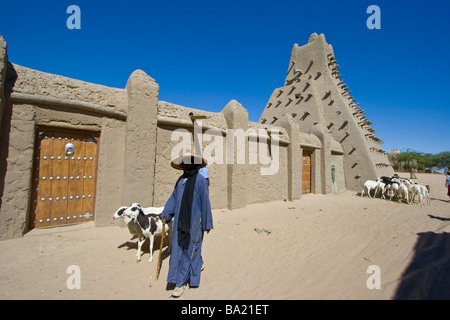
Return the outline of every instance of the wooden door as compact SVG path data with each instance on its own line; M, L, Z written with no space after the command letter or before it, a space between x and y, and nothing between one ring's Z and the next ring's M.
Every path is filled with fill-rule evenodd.
M39 129L37 133L34 158L32 203L31 204L30 228L54 226L89 221L93 220L94 211L96 178L97 166L98 134L85 132L56 129Z
M311 193L311 153L307 151L303 150L302 161L302 194Z

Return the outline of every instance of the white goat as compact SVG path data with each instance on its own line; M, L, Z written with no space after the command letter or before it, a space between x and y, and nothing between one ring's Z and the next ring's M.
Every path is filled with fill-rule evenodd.
M154 207L142 208L138 203L134 203L129 207L120 207L114 215L112 219L123 217L131 234L138 236L138 244L137 261L141 261L141 248L147 237L150 241L150 246L149 250L150 254L149 262L153 261L153 250L154 236L162 234L162 219L160 219L160 215L164 208L162 207ZM168 224L166 222L165 229L165 233L167 232L171 234L172 223ZM171 248L169 243L169 252Z
M366 192L369 198L372 198L370 192L375 189L374 193L374 197L376 195L378 191L379 183L375 181L371 180L368 180L364 183L363 188L363 189L361 193L361 197L363 197Z
M387 195L389 198L389 200L392 200L393 197L398 197L399 189L399 185L396 183L391 183L386 185L386 191Z
M427 190L426 186L420 185L419 184L421 192L423 197L425 198L427 205L431 205L431 198L430 200L428 189Z
M416 183L414 184L413 184L416 189L417 187L417 193L416 193L418 196L422 207L422 200L425 199L425 203L428 205L432 204L429 196L428 189L424 186L417 183ZM415 195L414 194L412 202L414 203L414 199Z
M381 181L377 181L377 186L376 191L374 195L375 196L377 196L378 193L380 193L380 197L385 199L385 194L384 196L386 185L385 183Z
M422 206L422 201L423 197L421 191L421 189L418 184L415 183L408 179L403 179L403 183L405 184L408 189L410 195L409 202L410 203L414 203L415 198L416 194L418 196L420 201L420 205Z
M403 182L396 178L391 178L391 180L390 189L395 192L395 195L398 201L401 201L406 198L406 201L408 204L409 200L409 193L408 189ZM390 199L391 200L392 198L392 194Z
M398 199L401 201L401 200L405 199L407 204L408 202L409 204L409 192L407 186L403 183L399 181L398 185L399 185Z
M424 186L405 178L406 179L402 179L402 180L408 188L411 194L410 197L410 202L414 203L415 197L417 195L420 201L421 207L423 202L423 198L425 198L427 206L431 204L431 201L429 196L428 189Z

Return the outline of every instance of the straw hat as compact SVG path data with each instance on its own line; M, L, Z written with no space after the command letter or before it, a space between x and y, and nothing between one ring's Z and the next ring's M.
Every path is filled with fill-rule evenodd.
M181 168L181 163L188 164L195 164L197 165L197 169L204 167L207 165L207 161L202 157L191 152L188 152L175 159L171 162L171 166L176 169L181 170L183 170L182 166Z

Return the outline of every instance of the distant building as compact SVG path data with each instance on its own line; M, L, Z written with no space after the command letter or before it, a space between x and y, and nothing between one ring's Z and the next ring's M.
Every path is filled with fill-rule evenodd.
M393 168L395 165L395 161L396 155L397 157L400 153L400 149L391 149L391 151L387 156L390 163Z

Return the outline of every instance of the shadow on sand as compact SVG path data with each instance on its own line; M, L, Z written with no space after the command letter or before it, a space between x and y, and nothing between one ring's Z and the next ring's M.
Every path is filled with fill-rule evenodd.
M137 236L133 236L130 240L125 242L118 246L118 248L127 248L127 250L135 250L137 254L138 247L137 240ZM141 248L142 254L141 256L142 260L148 259L149 257L150 248L149 247L150 241L147 237ZM160 236L155 236L153 247L153 257L154 261L157 261L161 242L160 240ZM163 244L163 251L161 255L161 260L164 261L170 254L168 244L169 241L166 237ZM147 258L144 257L147 256Z
M418 239L414 250L415 255L410 264L401 277L401 281L393 298L399 300L446 300L450 299L450 233L443 233L425 232L418 234ZM432 216L429 218L435 218L440 220L449 221L450 219Z

